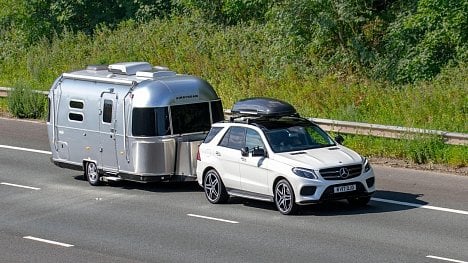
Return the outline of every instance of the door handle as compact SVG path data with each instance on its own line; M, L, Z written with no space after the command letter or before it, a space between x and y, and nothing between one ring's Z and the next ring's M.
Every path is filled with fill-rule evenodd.
M216 151L215 154L217 156L221 156L220 152Z
M246 162L246 158L242 157L241 156L241 161Z

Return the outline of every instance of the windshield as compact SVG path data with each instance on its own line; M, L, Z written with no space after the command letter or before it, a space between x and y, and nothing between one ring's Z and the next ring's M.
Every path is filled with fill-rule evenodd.
M300 125L291 126L271 129L265 131L265 134L269 142L271 147L274 152L284 152L305 150L309 149L327 147L335 145L332 139L321 129L319 127L312 124L301 123Z

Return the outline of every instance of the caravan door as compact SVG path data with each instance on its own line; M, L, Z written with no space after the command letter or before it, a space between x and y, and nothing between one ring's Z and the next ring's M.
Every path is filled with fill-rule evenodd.
M103 93L101 97L100 108L99 128L100 130L100 157L101 155L100 166L107 171L112 172L117 172L118 168L117 163L116 142L115 133L116 133L115 126L115 119L117 107L116 100L116 93Z

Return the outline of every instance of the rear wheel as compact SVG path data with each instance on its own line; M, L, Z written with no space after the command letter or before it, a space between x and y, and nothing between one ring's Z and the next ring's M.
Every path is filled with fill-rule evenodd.
M101 184L101 177L98 171L96 164L93 162L86 162L85 167L85 174L86 178L90 185L97 186Z
M285 215L291 215L296 213L298 209L298 205L295 202L294 192L290 184L287 180L283 179L277 183L275 187L274 200L276 206L280 213L284 214Z
M221 179L217 171L213 169L210 169L206 174L204 178L203 184L205 195L209 202L215 204L221 203L225 203L228 200L229 196Z
M364 196L366 197L362 197L348 198L347 200L350 205L358 207L362 207L366 206L369 202L371 198L370 196Z

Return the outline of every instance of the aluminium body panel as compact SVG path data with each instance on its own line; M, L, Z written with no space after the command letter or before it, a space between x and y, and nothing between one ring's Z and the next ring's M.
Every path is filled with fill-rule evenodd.
M64 74L56 80L49 93L49 107L48 130L53 162L57 165L82 169L85 161L95 162L101 172L139 181L152 181L151 177L178 180L195 179L196 150L209 129L194 132L189 130L186 134L180 130L173 129L172 121L178 117L176 111L170 108L176 106L189 107L198 103L209 103L210 122L214 121L211 102L221 102L213 88L205 81L197 77L165 73L156 78L141 78L135 76L149 74L123 75L114 74L106 70L82 70ZM149 109L157 107L167 109L171 132L158 136L144 136L132 135L133 109ZM191 116L182 116L177 122L196 121ZM110 115L106 113L111 108Z

